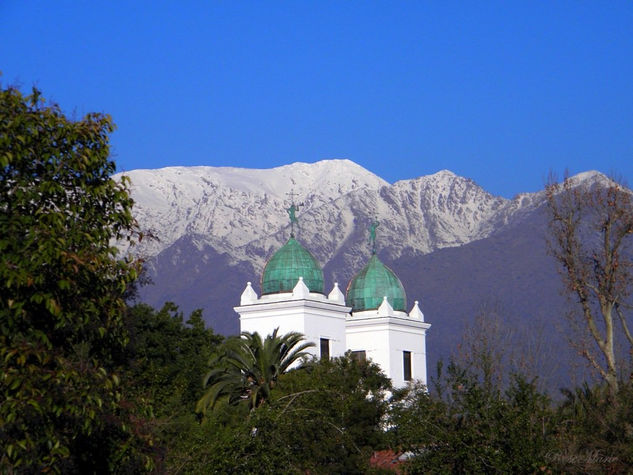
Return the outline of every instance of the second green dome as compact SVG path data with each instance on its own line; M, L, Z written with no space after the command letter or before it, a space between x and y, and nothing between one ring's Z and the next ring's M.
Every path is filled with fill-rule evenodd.
M262 278L262 295L286 292L292 292L300 277L303 277L303 281L311 292L323 293L324 285L324 281L323 272L319 264L309 251L308 251L297 241L292 236L270 259L265 266Z
M389 303L395 311L406 311L406 296L404 288L397 276L374 255L373 255L366 266L354 277L348 286L346 294L346 299L347 305L352 307L352 312L358 311L378 309L383 301L384 296L387 296Z

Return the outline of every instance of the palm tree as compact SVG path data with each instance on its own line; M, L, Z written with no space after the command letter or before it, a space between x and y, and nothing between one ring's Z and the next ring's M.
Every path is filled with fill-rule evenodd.
M196 406L196 411L205 414L208 409L212 409L219 399L226 398L230 404L248 401L250 411L268 401L279 376L287 371L297 361L309 355L305 350L316 345L311 342L305 342L302 333L292 332L278 336L277 328L263 340L258 333L243 332L240 338L234 338L227 341L221 354L210 361L210 370L203 379L203 387L209 387Z

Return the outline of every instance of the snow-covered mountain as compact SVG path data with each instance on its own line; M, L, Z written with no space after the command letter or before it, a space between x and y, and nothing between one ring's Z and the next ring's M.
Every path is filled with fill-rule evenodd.
M142 228L152 231L158 239L144 243L137 251L149 257L156 255L182 237L188 235L198 235L202 241L221 251L233 252L253 241L271 236L283 228L288 222L288 216L285 210L293 199L297 203L302 203L300 214L306 214L348 193L364 189L379 189L389 183L348 160L329 160L312 164L298 163L271 169L249 169L225 167L172 167L154 170L136 170L124 173L132 182L132 195L135 201L135 214Z
M151 231L158 239L145 241L135 251L149 258L157 256L185 236L192 237L199 248L206 245L221 253L226 253L235 261L249 261L260 271L269 255L288 238L290 231L287 210L293 200L301 205L298 212L299 224L296 234L324 265L337 256L353 268L367 257L366 231L370 221L376 217L380 222L378 245L382 254L392 259L405 255L420 255L442 248L462 245L488 236L524 208L534 206L534 200L524 198L518 201L492 196L470 180L444 170L432 175L400 181L392 185L349 160L325 160L313 164L297 163L276 168L259 170L222 167L173 167L154 170L136 170L124 173L131 179L136 216L142 228Z

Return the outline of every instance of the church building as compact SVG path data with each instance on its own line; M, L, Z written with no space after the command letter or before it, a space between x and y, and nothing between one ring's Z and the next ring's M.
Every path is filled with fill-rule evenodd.
M393 271L383 264L376 255L375 242L376 221L370 227L370 242L372 254L368 262L351 280L344 295L336 282L329 293L325 294L323 272L320 265L310 252L294 238L295 208L294 203L289 211L292 231L289 239L267 262L261 278L261 296L257 295L249 281L242 294L240 304L233 309L240 315L241 332L257 332L261 335L269 335L278 327L280 335L292 331L301 333L316 346L307 350L319 359L340 356L349 351L359 359L372 359L392 381L394 387L401 387L414 380L427 384L425 335L430 325L426 322L416 300L410 312L406 312L406 295L403 285Z

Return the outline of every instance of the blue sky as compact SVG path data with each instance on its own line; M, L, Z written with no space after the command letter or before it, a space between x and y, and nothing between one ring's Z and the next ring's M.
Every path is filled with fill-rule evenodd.
M93 110L111 114L119 129L112 135L113 154L120 170L181 165L233 166L267 168L298 161L311 162L327 158L349 158L391 182L447 169L474 180L490 192L507 197L542 188L549 170L578 172L592 169L619 174L633 184L633 1L563 1L318 1L252 2L230 1L108 1L32 1L4 0L0 2L0 67L3 85L18 84L25 90L35 85L70 114L80 116Z

